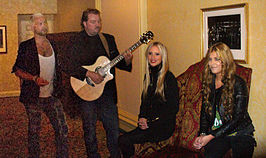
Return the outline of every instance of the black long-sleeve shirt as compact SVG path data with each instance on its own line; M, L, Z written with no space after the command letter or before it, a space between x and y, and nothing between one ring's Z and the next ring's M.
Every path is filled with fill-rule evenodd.
M174 75L169 71L166 74L164 82L164 88L165 100L161 99L163 98L157 94L155 94L155 92L157 85L158 73L155 73L151 74L151 83L148 89L146 97L142 95L142 97L140 109L139 118L146 118L148 121L149 130L154 132L153 133L158 137L159 137L163 139L170 137L174 131L176 122L176 113L178 112L179 108L179 103L178 92L179 92L176 79Z

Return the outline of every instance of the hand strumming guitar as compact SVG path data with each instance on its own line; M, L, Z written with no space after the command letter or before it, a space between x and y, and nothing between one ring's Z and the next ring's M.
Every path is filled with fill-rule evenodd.
M104 79L101 75L95 72L88 70L86 74L86 76L90 78L95 84L100 84Z

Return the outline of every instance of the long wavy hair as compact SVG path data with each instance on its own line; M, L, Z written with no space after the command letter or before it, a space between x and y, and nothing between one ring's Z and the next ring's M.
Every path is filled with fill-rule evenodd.
M148 88L150 84L150 80L151 76L150 75L150 71L148 57L150 50L153 46L156 46L159 50L162 56L162 66L160 70L158 75L157 86L155 92L155 94L159 94L165 101L164 88L164 82L165 76L168 70L169 70L168 57L167 53L167 49L162 43L158 42L154 42L150 44L146 50L145 54L146 60L145 68L145 72L144 87L143 92L144 98L147 94Z
M234 101L233 97L235 80L236 67L231 50L230 49L227 45L221 42L218 42L209 48L205 58L205 67L203 73L203 98L204 102L202 103L206 105L206 112L210 115L212 115L212 106L209 100L210 95L211 91L210 87L214 84L213 81L215 82L215 76L211 71L209 65L209 61L210 53L215 52L220 60L222 64L222 83L224 84L224 88L222 89L222 93L220 103L224 106L225 112L225 116L229 116L231 120L232 117Z

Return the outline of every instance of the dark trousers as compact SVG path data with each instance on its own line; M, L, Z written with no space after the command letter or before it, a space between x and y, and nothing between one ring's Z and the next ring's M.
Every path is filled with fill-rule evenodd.
M68 156L68 142L67 137L68 133L68 129L67 125L61 102L57 99L53 97L43 99L39 99L37 104L25 104L25 106L27 114L29 120L28 129L28 142L29 158L39 158L40 156L40 149L39 138L41 127L41 112L44 112L49 119L50 122L55 132L56 153L56 157L59 158L67 158Z
M86 145L87 156L91 158L96 158L101 156L98 152L98 147L96 135L96 126L97 118L100 118L103 124L103 126L106 132L107 140L107 146L109 151L112 158L120 157L120 155L118 145L119 127L118 116L118 112L117 107L114 101L112 93L107 93L105 92L100 98L94 101L82 101L80 105L84 134L85 145Z
M221 138L215 138L210 141L204 148L205 150L204 154L206 157L207 158L223 158L223 157L226 153L228 150L232 149L233 158L252 158L252 157L254 150L254 146L256 145L256 141L255 140L252 136L246 135L241 135L239 136L228 136Z
M138 126L137 128L120 136L118 142L119 140L119 147L122 153L123 157L124 158L129 158L134 155L135 150L134 145L135 144L141 144L147 142L155 142L164 140L164 138L159 138L156 136L155 136L153 131L149 129L145 130L141 130Z

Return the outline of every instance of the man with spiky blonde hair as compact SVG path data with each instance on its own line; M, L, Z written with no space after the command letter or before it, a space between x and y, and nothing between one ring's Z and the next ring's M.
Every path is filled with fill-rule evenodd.
M36 158L40 157L40 149L39 138L41 127L41 113L44 112L49 119L55 132L56 154L57 158L68 158L68 151L67 138L68 130L61 102L58 98L60 93L60 83L61 79L59 67L57 63L57 54L54 50L55 44L49 41L46 37L48 30L46 19L40 12L32 15L31 19L32 25L32 30L34 34L34 37L24 42L20 43L17 58L12 70L13 73L20 78L21 82L20 102L24 104L29 121L28 128L28 150L30 158Z

